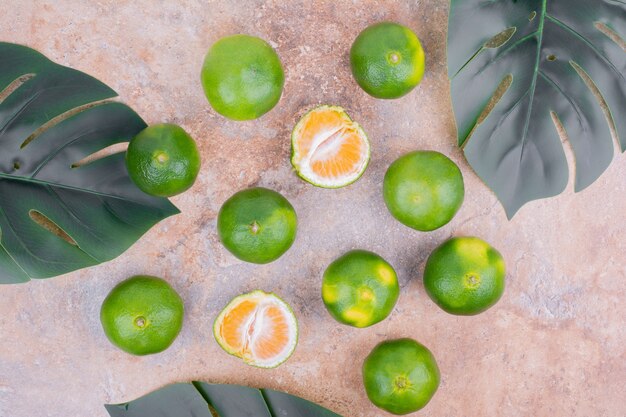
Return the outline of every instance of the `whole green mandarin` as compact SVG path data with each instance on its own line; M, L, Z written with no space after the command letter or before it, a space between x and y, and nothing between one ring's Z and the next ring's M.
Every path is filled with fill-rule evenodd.
M352 46L350 53L351 68L356 81L366 92L376 98L391 99L398 98L407 94L418 85L423 76L425 68L425 59L424 52L418 38L408 27L392 22L382 22L368 27L359 34Z
M276 260L290 248L296 238L297 220L296 212L293 207L285 197L275 191L260 187L256 187L237 192L223 204L218 215L217 226L220 238L225 247L235 256L240 259L251 263L264 264Z
M457 315L473 315L481 313L496 304L503 294L505 285L505 263L501 254L494 248L486 242L476 237L455 237L446 241L434 250L429 257L426 263L423 280L426 291L430 298L446 312Z
M354 250L345 254L331 263L323 274L322 298L330 314L341 323L361 328L373 325L385 319L392 311L397 301L399 294L399 286L396 273L392 266L377 254L362 250Z
M419 410L425 406L435 394L440 382L440 373L434 357L426 347L414 340L406 338L382 342L376 346L365 360L363 366L363 381L367 395L374 405L393 414L400 415L411 413Z
M126 154L126 165L130 177L141 190L148 194L161 197L170 197L184 192L193 185L198 175L201 163L200 156L194 140L179 126L172 124L156 124L146 128L130 141Z
M147 355L161 352L168 348L173 342L179 333L182 327L184 312L183 301L173 288L161 278L140 275L132 277L118 284L108 295L101 306L100 317L104 332L108 338L114 345L127 352L136 355Z
M462 174L457 165L443 154L433 151L415 151L402 156L390 165L384 178L383 189L384 200L391 214L402 223L409 227L422 231L430 231L442 227L450 221L461 207L464 197L464 187Z
M280 59L272 47L262 39L247 35L240 34L222 38L211 47L205 58L201 74L201 79L205 94L212 107L219 113L228 118L240 121L256 119L271 110L278 102L281 96L284 84L284 73Z

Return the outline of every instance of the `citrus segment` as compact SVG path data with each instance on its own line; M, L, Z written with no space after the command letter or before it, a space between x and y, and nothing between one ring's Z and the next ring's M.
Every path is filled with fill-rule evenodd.
M214 326L214 335L217 341L226 352L242 359L249 365L265 368L272 368L278 366L290 357L296 346L298 334L296 319L291 309L287 304L274 294L259 291L255 291L235 298L225 307L216 320Z
M229 314L224 317L224 322L221 328L222 329L221 334L224 340L226 346L228 346L235 352L242 349L245 338L243 333L246 329L247 323L253 318L255 311L258 306L256 302L245 300L233 308L233 309Z
M255 357L263 361L270 361L274 358L280 356L284 349L289 346L289 342L290 332L288 319L283 311L279 308L275 306L268 306L258 318L268 321L256 326L254 320L251 324L250 331L253 339L250 345L251 358Z
M294 129L292 135L292 164L300 177L314 185L326 188L336 188L345 186L357 180L364 172L369 161L370 147L365 133L361 127L349 117L342 107L325 105L313 109L300 120Z

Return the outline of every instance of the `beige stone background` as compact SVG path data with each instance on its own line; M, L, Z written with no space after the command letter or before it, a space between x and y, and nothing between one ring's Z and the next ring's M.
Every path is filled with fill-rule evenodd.
M126 402L169 383L195 379L281 389L317 402L347 417L386 416L368 402L361 384L360 364L372 347L384 339L409 336L431 348L441 368L442 382L435 398L419 415L444 417L503 416L625 417L626 413L626 259L626 157L619 153L606 173L584 192L574 195L572 183L561 197L529 203L509 222L494 195L472 171L457 148L446 73L445 43L448 8L447 0L376 1L58 0L2 0L0 6L0 40L31 45L57 62L90 73L114 88L149 123L166 121L182 124L197 140L204 160L200 178L190 191L174 200L183 213L159 224L125 254L107 264L53 279L0 288L0 417L79 416L105 417L104 403ZM285 92L277 108L260 120L242 123L225 120L209 108L199 83L199 74L205 52L217 38L242 31L269 40L281 56L286 72ZM368 133L373 147L372 161L362 180L340 190L322 190L304 183L293 174L289 162L289 131L303 112L320 103L342 104ZM98 319L100 303L116 283L137 272L163 276L181 293L187 307L183 333L166 353L136 358L117 350L105 338ZM425 295L421 280L424 261L434 247L452 235L477 235L501 250L508 266L506 294L497 306L477 317L454 317L439 310ZM446 153L462 167L467 199L453 222L433 233L421 233L402 226L389 215L382 200L381 185L385 169L399 154L416 149L434 149ZM292 304L300 322L301 338L293 358L275 370L254 369L225 354L213 340L210 324L231 297L256 288L275 291ZM278 261L263 267L240 262L227 253L217 240L215 226L218 207L234 192L254 184L274 188L291 200L299 215L298 237L292 249ZM402 285L401 299L389 319L370 329L353 329L334 322L325 310L319 295L322 271L328 263L348 249L359 247L378 252L396 268ZM347 53L354 38L365 26L387 18L410 26L422 40L427 56L427 72L421 85L409 95L394 101L374 100L359 89L351 77Z

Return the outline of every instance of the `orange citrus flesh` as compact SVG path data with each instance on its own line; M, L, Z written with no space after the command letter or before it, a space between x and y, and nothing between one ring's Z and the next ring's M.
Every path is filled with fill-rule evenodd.
M273 306L269 306L264 310L264 314L261 315L262 320L267 320L269 325L266 332L261 331L255 338L256 329L253 322L250 331L254 341L250 348L251 356L257 357L261 360L270 360L280 355L283 350L289 345L289 327L284 313L278 308ZM263 324L259 327L263 328Z
M237 297L224 309L216 321L214 327L214 335L219 344L229 353L244 360L248 364L255 366L269 368L277 366L283 362L293 353L297 340L297 322L289 306L274 294L270 294L259 291L254 292Z
M338 188L349 184L357 180L362 174L367 166L369 159L370 147L366 135L360 126L349 117L341 107L335 106L321 106L314 109L304 116L296 126L292 134L292 164L300 176L307 181L318 186L328 188Z
M229 347L235 351L242 351L246 348L244 344L246 341L245 335L247 324L254 316L257 305L256 303L246 300L237 305L231 312L224 317L224 321L220 327L220 333L224 341Z

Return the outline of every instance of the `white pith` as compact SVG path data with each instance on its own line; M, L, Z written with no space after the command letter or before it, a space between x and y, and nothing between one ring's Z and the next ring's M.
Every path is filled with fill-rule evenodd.
M295 349L297 342L297 321L290 308L287 304L274 295L261 292L258 294L250 294L246 296L239 297L231 302L220 316L219 323L223 322L223 317L243 300L257 299L259 302L256 308L249 318L242 325L239 332L243 338L241 341L242 347L240 352L236 352L230 351L230 353L242 358L247 363L254 366L265 368L272 368L280 364L290 357ZM276 306L282 311L288 323L288 328L290 332L288 336L288 342L281 352L274 358L266 360L262 360L256 357L254 350L254 342L263 332L271 322L265 322L265 311L272 306ZM220 338L223 340L222 332L220 327L219 332Z
M299 137L307 119L313 112L326 111L330 110L344 113L342 108L335 108L328 106L323 106L313 110L299 121L292 135L293 153L292 162L300 176L313 184L325 187L339 187L347 185L357 180L363 173L366 168L369 161L370 147L369 142L362 128L355 122L350 120L347 114L345 117L346 121L345 125L339 128L326 130L318 132L314 137L310 150L307 155L301 155L300 150L295 139ZM365 145L362 150L360 164L356 166L352 172L339 178L321 177L311 170L311 166L314 161L331 159L336 153L339 147L340 141L336 140L332 140L332 136L340 133L346 130L355 130L362 139Z

